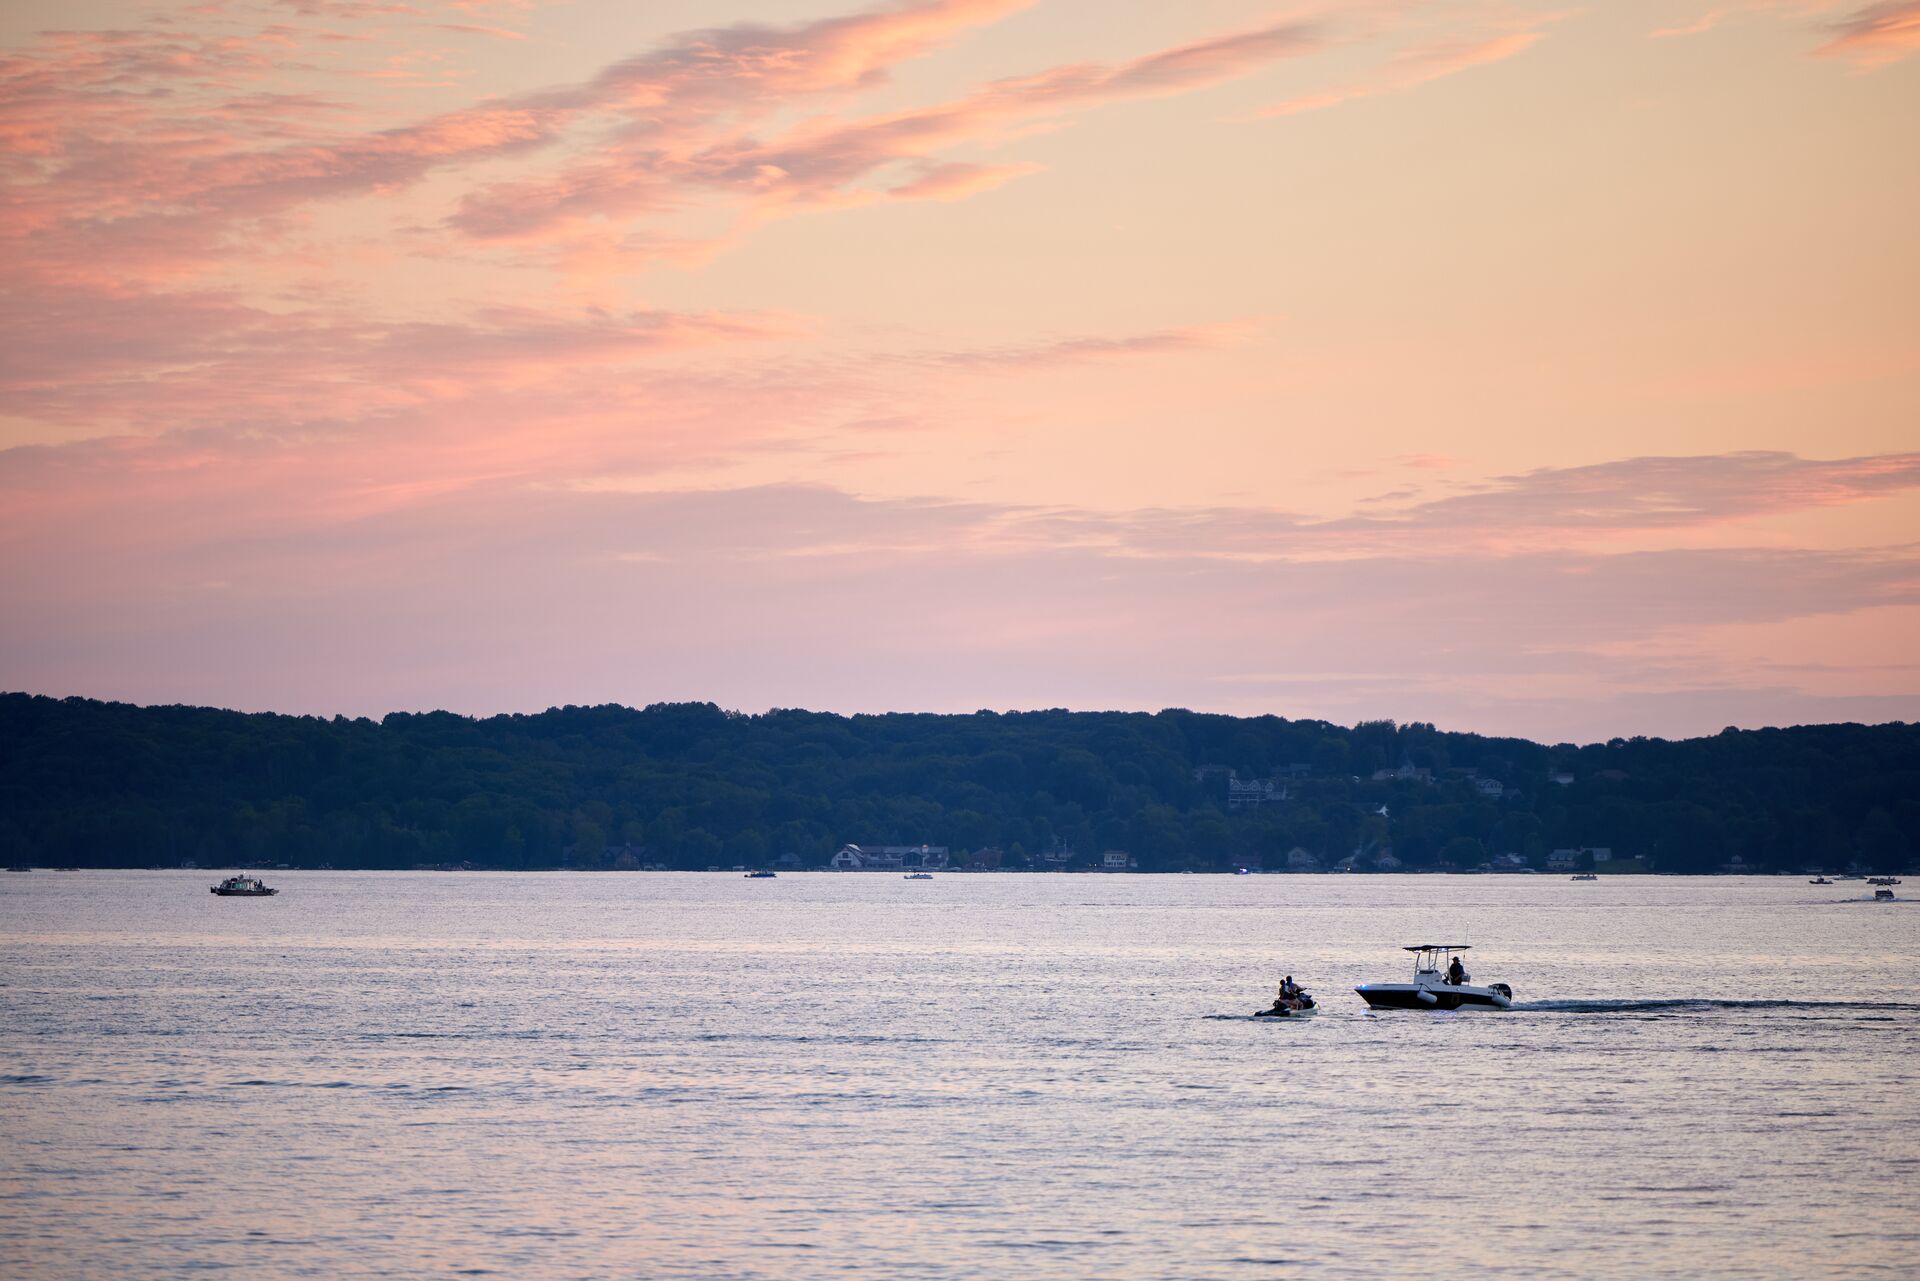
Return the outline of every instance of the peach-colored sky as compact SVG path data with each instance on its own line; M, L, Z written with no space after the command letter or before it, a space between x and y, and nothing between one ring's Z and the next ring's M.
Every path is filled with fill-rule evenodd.
M1363 0L1278 4L1248 0L214 0L25 2L0 8L0 689L306 712L535 710L554 703L707 699L742 709L1192 708L1349 721L1378 715L1560 740L1920 713L1920 0Z

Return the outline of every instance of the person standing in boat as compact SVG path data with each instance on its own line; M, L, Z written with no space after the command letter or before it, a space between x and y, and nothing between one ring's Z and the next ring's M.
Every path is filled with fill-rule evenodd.
M1459 986L1465 985L1468 981L1469 977L1459 956L1454 955L1446 972L1446 980L1450 985Z

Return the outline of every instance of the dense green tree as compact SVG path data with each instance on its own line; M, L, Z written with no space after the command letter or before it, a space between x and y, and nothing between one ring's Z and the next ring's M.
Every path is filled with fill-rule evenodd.
M1426 723L1369 722L1356 726L1187 712L841 716L786 709L749 717L704 704L570 708L476 720L441 712L367 720L302 718L0 694L0 854L6 861L95 866L260 861L388 868L457 861L504 867L602 866L610 846L679 868L762 862L788 854L817 866L841 843L941 843L960 851L997 848L1010 868L1046 851L1095 861L1104 848L1127 848L1145 870L1216 869L1258 860L1274 868L1298 845L1326 863L1392 848L1408 866L1474 866L1492 855L1600 845L1668 871L1709 871L1737 857L1748 867L1907 867L1920 853L1920 726L1835 725L1734 732L1680 742L1634 737L1581 746L1445 733ZM1244 780L1277 771L1261 805L1229 805L1228 770ZM1374 782L1372 772L1408 763L1432 776Z

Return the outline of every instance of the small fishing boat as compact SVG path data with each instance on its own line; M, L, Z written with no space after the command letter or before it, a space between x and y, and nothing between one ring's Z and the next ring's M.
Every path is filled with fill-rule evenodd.
M236 875L225 878L217 885L210 887L210 892L217 896L261 897L276 895L278 890L267 886L259 878L245 875Z
M1876 886L1891 886L1898 885L1902 883L1899 878L1890 876L1883 876L1879 877L1871 877L1867 878L1867 883Z
M1573 875L1570 880L1576 882L1593 882L1598 880L1597 874L1590 872L1584 872Z
M930 880L935 879L931 873L923 871L917 871L903 875L903 879L912 880Z
M1834 882L1822 876L1809 879L1808 883L1812 885L1830 885Z
M1887 888L1876 889L1874 896L1875 901L1894 901L1896 897L1891 889Z
M1416 954L1416 968L1411 982L1364 984L1354 989L1370 1007L1378 1009L1448 1010L1461 1009L1508 1009L1512 1002L1512 989L1504 982L1475 987L1457 955L1469 949L1465 944L1420 944L1403 946L1403 950ZM1442 958L1451 958L1452 963L1442 970Z
M744 879L772 879L776 878L776 874L773 870L762 869L748 872L744 875Z

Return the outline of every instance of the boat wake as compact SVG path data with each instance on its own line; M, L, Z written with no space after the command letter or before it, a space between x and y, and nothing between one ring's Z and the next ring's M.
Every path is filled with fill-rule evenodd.
M1869 1011L1920 1011L1920 1004L1897 1002L1799 1000L1791 999L1734 999L1670 998L1666 999L1601 999L1545 1000L1513 1003L1511 1010L1519 1012L1566 1013L1570 1014L1599 1013L1680 1012L1719 1009L1802 1009L1810 1011L1833 1010Z

